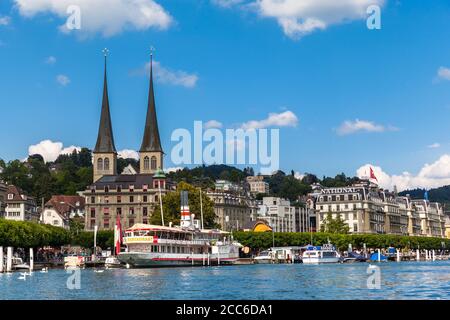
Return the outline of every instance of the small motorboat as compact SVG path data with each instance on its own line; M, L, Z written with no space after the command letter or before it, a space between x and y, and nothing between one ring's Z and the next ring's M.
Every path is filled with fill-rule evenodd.
M17 257L13 257L12 260L12 270L29 270L30 268L31 267L27 264L25 262L24 264L22 259Z
M65 269L75 269L84 268L85 266L85 260L83 256L79 256L75 255L73 256L68 256L64 258L64 265Z
M266 250L261 252L253 259L255 264L269 264L273 262L272 252L270 250Z
M367 260L367 258L362 255L355 252L348 252L348 254L346 257L342 257L341 260L342 263L347 263L362 262L366 262Z
M334 263L340 263L341 258L335 247L330 243L319 246L307 246L305 251L303 253L302 260L304 264L311 264Z
M105 268L107 269L116 268L120 268L124 267L124 266L117 257L113 256L110 256L106 258L105 263Z

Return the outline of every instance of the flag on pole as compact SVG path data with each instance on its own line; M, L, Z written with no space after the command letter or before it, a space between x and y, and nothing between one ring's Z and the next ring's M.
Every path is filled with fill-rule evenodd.
M116 222L114 229L114 239L115 253L117 256L120 252L122 240L122 230L121 226L120 215L117 215Z
M378 180L374 173L373 169L372 168L371 166L370 169L370 178L376 180L378 183Z

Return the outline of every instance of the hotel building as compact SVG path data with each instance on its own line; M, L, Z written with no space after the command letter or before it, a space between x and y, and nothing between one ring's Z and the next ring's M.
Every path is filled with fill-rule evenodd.
M450 216L449 214L445 214L445 232L446 238L450 239Z
M148 223L155 206L159 201L160 197L168 192L169 186L162 170L163 166L163 150L161 145L156 112L153 81L152 60L150 64L150 81L148 99L147 112L142 142L139 152L140 156L139 165L140 163L139 174L117 174L117 152L115 146L111 119L107 85L106 58L105 56L105 64L103 98L97 142L93 151L94 163L93 183L84 193L86 202L85 229L92 230L96 224L99 229L113 229L117 215L121 220L122 226L126 228L138 223Z
M427 200L412 200L414 206L418 214L420 219L421 229L421 233L423 236L436 237L445 237L445 218L443 208L441 204L437 203L433 203Z
M392 192L381 189L378 185L366 180L361 180L360 182L348 187L324 188L317 184L313 186L313 191L310 195L315 207L318 230L322 227L328 213L331 213L334 219L339 215L349 227L350 233L369 233L403 235L444 237L444 218L442 208L439 204L431 204L425 200L411 200L409 196L401 197Z

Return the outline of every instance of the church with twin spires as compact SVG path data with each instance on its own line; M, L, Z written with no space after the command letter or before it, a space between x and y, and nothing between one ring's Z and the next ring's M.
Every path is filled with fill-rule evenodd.
M150 68L150 79L147 110L141 146L139 150L139 172L117 174L117 151L115 147L107 85L107 59L105 55L103 94L97 142L93 151L93 184L83 193L86 199L85 230L93 230L96 225L99 230L113 229L118 215L123 227L128 228L137 223L149 223L149 219L154 210L155 204L159 203L161 196L168 192L168 188L163 170L163 154L158 126L154 93L153 74L153 60L151 55Z

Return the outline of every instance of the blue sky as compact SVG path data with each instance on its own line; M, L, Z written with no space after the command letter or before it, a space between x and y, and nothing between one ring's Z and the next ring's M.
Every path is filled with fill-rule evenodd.
M381 30L368 30L365 18L354 14L343 5L336 14L321 1L305 1L312 9L307 12L298 12L289 17L302 27L300 20L320 16L325 27L295 34L282 27L285 15L279 13L271 0L254 1L184 0L156 1L164 19L154 25L120 22L121 8L111 8L111 16L78 0L70 1L82 5L82 29L66 34L59 27L67 20L59 9L28 7L32 0L1 0L0 5L0 158L8 160L27 157L29 147L47 139L68 146L95 146L101 101L103 63L101 51L105 46L110 49L108 76L113 127L117 149L138 149L141 141L147 102L148 79L143 72L151 44L156 48L155 57L163 70L156 84L157 109L164 150L169 153L174 144L169 137L175 128L192 129L194 120L220 121L224 128L235 127L252 120L265 120L269 114L290 111L297 117L298 123L280 127L280 166L284 171L312 172L318 175L334 175L340 171L353 176L357 169L367 164L373 165L381 176L386 173L389 184L407 179L405 186L433 186L450 182L450 125L450 53L450 4L446 1L434 1L432 6L423 1L370 1L381 5ZM118 31L105 35L103 26L98 20L117 25ZM58 77L69 80L65 85L57 81ZM145 0L152 9L155 1ZM293 0L282 0L289 6ZM167 156L167 167L173 166ZM50 5L56 0L43 0ZM87 28L83 30L83 15ZM359 0L345 0L350 4Z

